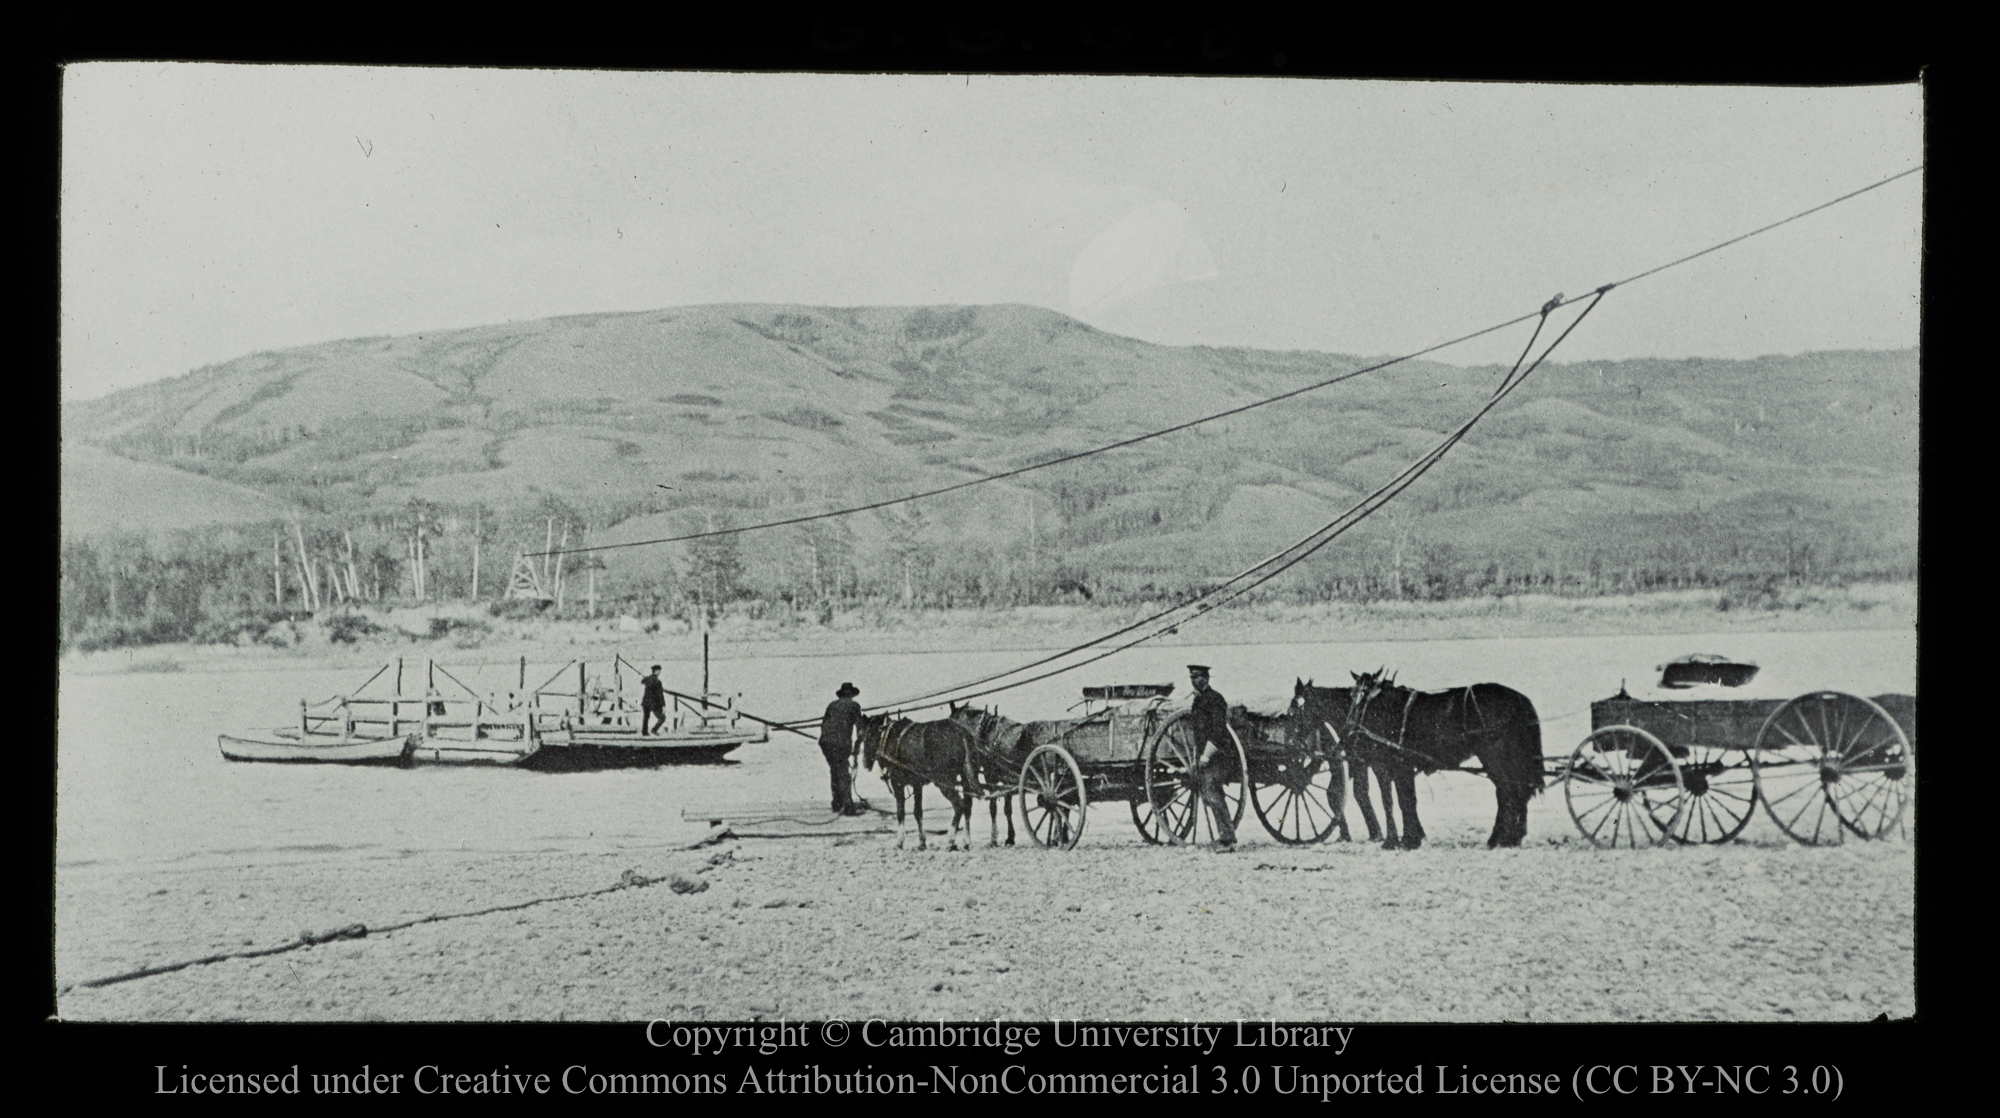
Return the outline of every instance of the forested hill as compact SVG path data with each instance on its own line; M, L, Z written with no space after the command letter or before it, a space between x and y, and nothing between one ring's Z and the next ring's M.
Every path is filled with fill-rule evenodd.
M243 527L207 541L262 540L268 596L272 520L300 519L310 548L354 540L384 594L412 592L412 536L427 538L427 597L469 593L472 539L480 539L490 597L517 549L538 549L567 523L572 545L614 543L812 513L966 480L1150 431L1328 378L1367 361L1324 353L1156 345L1101 332L1054 312L1022 306L863 308L739 305L577 316L401 337L356 339L254 355L65 408L65 532L72 540L229 522ZM1916 351L1823 353L1733 361L1655 359L1546 366L1390 509L1276 584L1305 592L1451 594L1586 580L1599 589L1768 574L1814 577L1909 573L1915 565L1918 424ZM939 499L820 524L733 537L726 554L694 554L681 545L601 552L600 595L646 592L797 599L876 594L937 602L1037 600L1058 586L1128 593L1176 592L1230 573L1302 535L1405 467L1489 398L1501 371L1415 361L1180 434Z

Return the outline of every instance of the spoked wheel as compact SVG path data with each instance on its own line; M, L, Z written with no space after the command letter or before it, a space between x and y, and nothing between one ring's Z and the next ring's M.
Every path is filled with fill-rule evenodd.
M1144 770L1146 788L1154 822L1162 840L1168 843L1208 841L1219 836L1210 812L1200 811L1198 752L1189 719L1183 716L1168 723L1149 743ZM1245 779L1249 765L1239 737L1231 727L1229 743L1217 743L1222 751L1207 764L1224 766L1218 788L1233 831L1240 827L1245 808Z
M1699 744L1687 746L1686 756L1678 758L1686 797L1680 818L1671 835L1680 842L1692 844L1717 844L1733 840L1748 826L1756 804L1756 779L1751 760L1752 751Z
M1638 847L1671 842L1680 823L1685 797L1680 768L1667 747L1647 731L1629 726L1612 726L1593 731L1573 752L1565 778L1565 797L1572 817L1583 834L1599 847Z
M1034 750L1023 765L1017 794L1024 826L1035 843L1049 848L1072 849L1082 834L1087 808L1087 798L1080 769L1069 752L1058 745L1043 745Z
M1900 824L1914 787L1914 749L1899 724L1872 700L1840 692L1817 692L1791 699L1772 714L1760 731L1751 759L1759 793L1773 821L1794 840L1811 845L1835 844L1850 834L1866 839L1886 838Z
M1299 845L1322 842L1332 833L1339 821L1338 811L1344 808L1332 799L1340 765L1344 763L1330 730L1316 729L1295 753L1266 762L1255 772L1251 790L1252 803L1260 821L1271 836L1281 843Z
M1163 840L1163 835L1148 799L1135 799L1128 802L1134 826L1147 844L1160 844Z

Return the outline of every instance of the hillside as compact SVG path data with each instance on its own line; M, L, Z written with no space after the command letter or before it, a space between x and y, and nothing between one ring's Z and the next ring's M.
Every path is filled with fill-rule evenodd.
M258 524L294 516L299 511L283 501L252 488L210 478L162 464L133 461L90 445L65 446L60 455L60 515L63 532L73 535L92 536L123 531L151 531L197 528L207 525Z
M65 467L65 531L78 536L130 521L100 493L159 492L185 523L256 518L245 492L341 526L404 534L423 507L441 587L468 578L472 532L484 539L489 589L516 548L541 548L550 516L572 525L572 543L613 543L802 515L967 480L1157 429L1355 370L1363 359L1320 353L1161 346L1103 333L1053 312L1030 307L824 308L738 304L571 317L403 337L356 339L250 356L64 409L65 445L159 471L74 493ZM1720 571L1815 575L1914 569L1916 536L1918 359L1916 352L1841 352L1730 361L1656 359L1546 366L1405 497L1291 577L1302 587L1434 595L1531 581L1700 579ZM676 546L603 552L602 592L670 591L704 569L768 597L876 590L970 597L1022 579L1130 591L1179 589L1223 576L1297 538L1400 470L1488 398L1502 370L1412 362L1188 432L950 496L824 525L754 534L705 559ZM384 546L375 559L396 566L402 550Z

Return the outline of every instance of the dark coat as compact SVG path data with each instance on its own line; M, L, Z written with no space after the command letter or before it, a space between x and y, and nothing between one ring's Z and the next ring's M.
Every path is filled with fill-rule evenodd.
M1197 691L1192 703L1191 716L1196 739L1198 743L1214 742L1219 746L1228 747L1231 742L1227 723L1228 715L1228 705L1225 698L1211 686L1205 690Z
M641 708L652 710L664 709L666 705L663 683L656 674L648 674L640 680L643 690Z
M835 751L844 754L851 750L856 730L864 719L861 706L851 698L836 698L826 709L822 721L819 741L823 752Z

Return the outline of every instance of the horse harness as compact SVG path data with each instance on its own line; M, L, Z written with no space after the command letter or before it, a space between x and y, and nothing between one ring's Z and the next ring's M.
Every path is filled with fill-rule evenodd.
M909 768L899 750L892 755L891 748L915 724L907 719L893 718L885 719L879 732L873 754L876 761L886 767L892 766L899 769Z
M1392 741L1369 728L1365 722L1369 705L1378 691L1371 687L1362 701L1359 714L1350 714L1348 725L1349 733L1357 733L1382 747L1415 757L1429 763L1433 770L1458 769L1462 767L1444 765L1434 757L1404 745L1407 735L1409 718L1417 697L1422 693L1412 689L1408 689L1396 740ZM1480 710L1475 688L1468 686L1463 689L1467 706L1478 716L1479 728L1462 732L1465 738L1495 733Z

